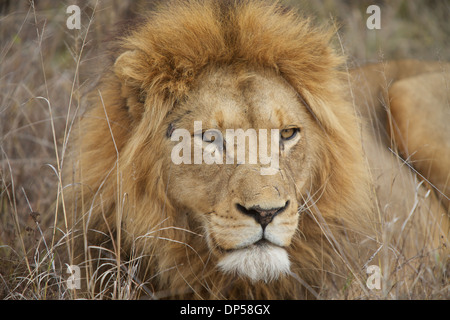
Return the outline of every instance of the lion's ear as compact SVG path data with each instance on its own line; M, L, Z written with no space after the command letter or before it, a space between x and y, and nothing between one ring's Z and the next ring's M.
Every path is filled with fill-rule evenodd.
M142 70L147 70L148 66L142 64L147 61L143 55L143 53L136 50L126 51L119 56L116 60L113 67L114 73L121 83L121 96L126 99L127 107L133 118L140 119L142 115L144 108L145 97L144 86L146 74Z
M145 80L145 76L142 70L145 70L145 66L141 64L146 60L142 53L136 50L131 51L127 51L121 54L116 60L114 64L114 72L118 78L122 80L127 86L136 87L141 87Z

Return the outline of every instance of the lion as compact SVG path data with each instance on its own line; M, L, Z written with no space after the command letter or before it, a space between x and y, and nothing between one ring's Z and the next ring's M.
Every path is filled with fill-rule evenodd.
M438 102L428 103L428 91L419 93L418 88L431 83L434 91L441 93L445 64L408 61L375 64L348 72L343 55L338 53L330 43L335 31L314 26L310 20L277 4L251 0L229 1L170 1L148 15L147 20L118 40L112 64L93 93L90 108L81 118L72 143L72 165L66 165L66 181L71 180L74 192L64 191L66 202L75 206L66 210L75 244L71 256L85 271L86 292L101 291L111 268L122 274L133 271L132 280L139 292L152 298L223 299L295 299L372 296L366 285L367 265L381 266L384 292L418 290L409 281L428 256L445 265L445 247L448 243L447 212L449 165L448 125L435 132L425 117L409 117L410 108L423 109L436 115L448 105L448 97L432 94ZM213 145L217 161L227 157L238 144L223 137L228 130L271 130L276 133L265 144L277 143L271 155L279 158L273 174L261 174L267 163L250 163L248 153L241 162L199 163L184 148L182 154L187 163L174 163L172 156L181 139L174 133L182 129L188 133L186 144L204 153ZM195 122L201 122L203 131L194 131ZM430 146L427 154L421 149Z

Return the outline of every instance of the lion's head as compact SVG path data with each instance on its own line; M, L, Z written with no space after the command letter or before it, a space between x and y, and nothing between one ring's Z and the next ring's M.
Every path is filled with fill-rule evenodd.
M318 145L313 142L319 129L305 107L298 98L295 90L273 72L244 70L233 71L223 67L205 72L183 102L167 118L170 128L189 128L192 133L192 146L199 138L204 148L208 147L209 138L195 135L193 121L200 121L205 128L218 131L224 138L222 144L222 159L210 164L196 164L193 160L186 164L175 165L166 157L166 178L168 182L167 196L177 209L185 212L202 227L207 245L218 258L220 269L256 280L270 280L289 270L289 260L286 249L290 245L297 228L301 205L308 196L305 191L311 187L312 175L316 170L313 162L314 154L319 154ZM278 169L272 174L263 174L262 169L270 166L259 161L250 164L249 153L242 163L228 161L232 147L240 141L229 134L231 130L242 130L247 138L246 150L254 147L266 137L265 132L258 135L259 140L251 141L249 129L259 130L277 128L279 143L275 151L280 152ZM175 143L167 139L165 155L170 155ZM270 146L258 144L260 150L268 149L274 141L267 139ZM236 147L234 153L240 152Z
M326 287L347 276L353 260L345 252L355 239L352 231L362 232L369 209L368 186L358 133L358 125L352 107L344 98L339 67L343 59L329 47L330 32L315 28L294 12L261 1L244 1L226 5L219 1L179 1L163 7L149 17L148 21L120 41L120 52L95 95L96 100L92 109L82 118L77 145L80 149L79 170L82 192L85 229L98 230L88 238L91 243L103 243L102 235L110 235L110 242L119 241L123 259L134 255L144 256L140 276L150 281L156 290L166 290L169 295L191 297L233 297L260 298L305 297L305 287L317 286ZM243 133L257 132L257 162L250 162L250 151L240 161L226 162L238 140L230 140L227 131L241 129ZM269 174L262 174L272 163L262 161L260 151L274 143L277 147L271 156L277 155L275 170ZM212 145L216 162L208 164L194 153L211 154ZM175 164L174 155L187 161ZM266 145L261 145L262 132L266 134ZM175 134L182 128L188 135ZM249 150L253 143L246 143L245 150ZM202 123L199 131L195 124Z

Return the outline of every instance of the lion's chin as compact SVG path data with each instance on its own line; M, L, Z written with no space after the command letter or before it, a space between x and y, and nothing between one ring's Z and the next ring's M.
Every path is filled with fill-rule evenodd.
M265 242L251 245L245 248L231 251L226 253L224 257L219 261L218 266L223 272L228 273L235 274L239 276L249 278L252 282L261 281L270 282L276 280L280 275L290 273L290 262L286 250L280 247Z

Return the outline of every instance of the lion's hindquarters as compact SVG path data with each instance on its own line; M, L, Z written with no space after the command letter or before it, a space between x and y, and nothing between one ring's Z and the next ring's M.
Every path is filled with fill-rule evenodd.
M429 73L395 82L388 92L391 99L390 108L391 118L391 135L403 157L413 164L415 169L424 177L429 180L443 197L443 203L448 207L448 198L450 198L450 87L450 73L437 72Z

